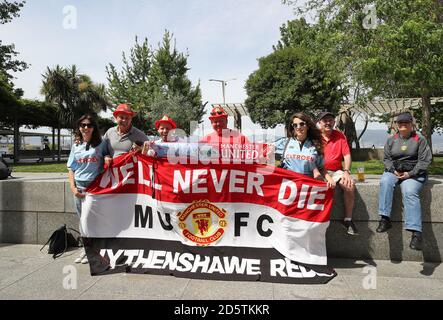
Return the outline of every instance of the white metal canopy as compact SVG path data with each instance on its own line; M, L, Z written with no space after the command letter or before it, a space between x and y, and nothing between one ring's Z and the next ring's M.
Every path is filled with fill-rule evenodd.
M389 114L393 116L405 111L413 111L414 109L418 109L422 107L422 98L396 98L394 99L378 99L369 101L364 105L359 105L355 103L346 103L341 105L340 112L345 112L351 110L359 113L368 114ZM431 100L431 105L435 104L438 102L443 102L443 97L432 97Z
M249 114L244 104L242 103L228 103L224 104L212 104L213 108L217 107L221 107L227 112L229 116L237 117L238 115L243 116L248 116Z

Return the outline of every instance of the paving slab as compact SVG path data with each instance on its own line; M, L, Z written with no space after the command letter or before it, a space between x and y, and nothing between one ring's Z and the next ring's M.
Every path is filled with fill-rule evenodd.
M0 300L20 299L71 300L183 300L191 301L206 300L309 300L313 299L362 300L408 299L420 300L424 299L439 300L443 299L443 264L406 261L334 259L329 259L329 265L335 268L338 275L328 283L323 285L304 285L258 282L232 281L221 281L181 278L169 276L142 274L128 274L122 273L90 277L89 266L73 263L80 249L72 250L55 260L44 250L40 252L40 245L18 244L0 244ZM77 280L72 281L74 273Z
M192 279L181 298L185 300L254 300L256 299L273 300L273 284L264 282L225 281L202 280Z
M283 284L274 284L274 299L277 300L327 300L336 299L343 300L356 299L356 298L348 284L343 278L343 276L338 276L326 284L320 285L305 285Z
M141 299L166 299L171 300L180 299L184 291L190 280L186 278L178 278L170 276L164 276L144 274L131 274L122 273L113 275L97 276L93 277L101 280L88 290L88 294L99 296L103 293L114 295L125 295L127 294L138 297Z
M439 300L443 299L443 280L439 279L424 279L405 277L385 277L377 276L375 284L373 287L364 286L364 281L363 277L346 275L344 278L349 285L352 291L357 299L371 299L410 300Z

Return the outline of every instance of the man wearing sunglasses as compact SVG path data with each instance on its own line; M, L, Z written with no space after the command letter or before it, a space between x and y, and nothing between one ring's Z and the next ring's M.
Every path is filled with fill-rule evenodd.
M120 104L113 113L117 126L111 128L104 134L103 140L107 141L107 146L109 151L109 155L105 157L105 164L110 165L113 159L114 158L133 149L141 152L143 143L148 140L147 136L140 130L132 126L132 119L136 114L128 104Z
M349 235L358 235L358 230L352 220L353 209L355 200L355 184L350 171L352 162L350 150L347 140L344 134L334 129L335 123L335 116L332 112L324 111L318 117L318 126L322 133L322 137L324 148L324 154L325 168L335 181L338 181L338 185L342 188L344 201L345 215L342 224ZM344 162L344 169L343 166L343 160Z

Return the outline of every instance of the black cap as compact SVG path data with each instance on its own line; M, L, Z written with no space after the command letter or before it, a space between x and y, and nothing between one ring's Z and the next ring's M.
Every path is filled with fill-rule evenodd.
M322 120L323 118L327 116L331 116L335 118L335 115L331 112L328 111L324 111L320 113L318 117L318 121Z
M402 113L397 116L397 118L396 122L411 122L413 121L413 117L412 116L409 112L404 112L406 113Z

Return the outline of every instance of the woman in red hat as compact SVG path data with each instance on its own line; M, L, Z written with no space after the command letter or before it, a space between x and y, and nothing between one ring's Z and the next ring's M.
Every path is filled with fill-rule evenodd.
M173 119L168 116L169 115L164 115L161 119L155 122L155 125L160 137L156 142L160 143L163 142L174 142L177 140L169 135L170 131L177 128L176 124Z

